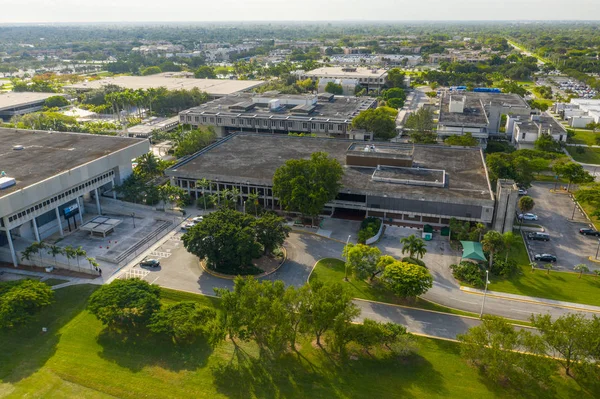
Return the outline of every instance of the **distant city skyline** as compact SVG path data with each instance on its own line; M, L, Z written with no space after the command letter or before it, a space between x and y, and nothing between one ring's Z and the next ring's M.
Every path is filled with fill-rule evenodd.
M0 17L0 23L91 22L158 22L283 21L432 21L475 21L488 20L492 21L537 20L598 20L600 16L600 0L507 0L501 1L479 0L422 0L418 1L392 0L381 0L374 2L363 0L306 0L299 2L284 2L280 0L173 0L169 1L137 0L108 0L98 3L75 0L4 0Z

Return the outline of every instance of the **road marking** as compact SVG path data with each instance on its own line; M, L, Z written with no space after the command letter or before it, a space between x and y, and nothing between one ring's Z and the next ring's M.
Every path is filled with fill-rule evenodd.
M151 285L155 283L160 277L160 276L156 277L150 284Z
M169 252L156 251L152 251L150 254L150 256L162 258L167 258L171 256L172 254Z
M542 314L541 312L527 311L516 309L510 309L511 311L516 312L530 314Z
M478 302L474 302L468 301L463 300L454 298L454 300L470 304L478 304Z

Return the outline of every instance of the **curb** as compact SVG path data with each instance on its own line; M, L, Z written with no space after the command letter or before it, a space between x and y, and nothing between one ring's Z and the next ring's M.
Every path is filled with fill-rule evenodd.
M489 290L486 296L510 301L529 303L539 305L549 306L567 309L574 310L582 312L600 313L600 311L581 308L579 307L557 304L555 304L539 301L527 299L513 298L508 297L500 295L491 294ZM462 289L465 287L461 286L460 290L465 293L482 296L485 295L482 293L469 291Z
M594 258L591 256L590 257L589 255L588 260L595 263L600 263L600 259Z
M346 244L344 241L333 238L320 235L315 232L311 232L302 230L294 230L292 227L292 232L300 234L306 234L313 235L319 237L337 242L345 245Z
M203 271L209 274L214 277L229 280L233 280L240 275L235 276L223 274L212 271L205 267L202 261L198 258L198 262L201 267ZM275 269L269 272L263 273L259 275L251 275L257 279L266 277L278 271L281 267L287 260L287 252L286 248L282 246L283 253L284 255L283 259Z

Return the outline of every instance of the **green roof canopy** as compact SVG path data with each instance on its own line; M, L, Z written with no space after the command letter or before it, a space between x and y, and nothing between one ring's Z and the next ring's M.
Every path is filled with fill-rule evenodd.
M487 261L486 257L485 257L481 243L477 242L469 241L461 241L462 247L463 245L463 250L462 259L469 259L479 261Z

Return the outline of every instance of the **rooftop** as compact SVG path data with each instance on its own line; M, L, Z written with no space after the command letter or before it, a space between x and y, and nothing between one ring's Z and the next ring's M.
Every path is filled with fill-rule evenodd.
M70 169L77 167L144 140L136 139L86 134L37 131L0 128L0 138L2 142L0 149L0 171L4 171L8 177L16 178L17 183L13 186L0 191L0 197L21 189ZM12 149L16 145L24 146L21 150Z
M378 78L382 77L387 73L386 69L369 68L361 67L352 68L348 67L343 67L325 67L312 70L304 73L304 75L311 77L325 77L330 76L334 77L357 78L361 77L372 78Z
M189 90L195 88L214 96L220 96L232 94L241 91L252 89L264 83L263 81L249 80L204 79L182 78L176 78L158 74L160 75L142 76L122 76L105 78L98 80L79 83L65 86L66 89L87 90L97 89L107 85L116 85L125 88L134 90L164 87L170 90L184 89Z
M521 121L517 121L519 128L521 132L532 133L538 133L541 126L541 128L543 133L548 133L549 131L554 134L566 133L566 129L559 123L555 119L548 115L543 114L541 115L534 115L529 119Z
M51 93L23 92L10 92L8 93L0 94L0 110L9 109L14 107L37 103L45 100L50 97L56 96L62 94Z
M488 124L488 119L486 115L486 106L490 105L498 107L530 108L523 98L516 94L476 92L462 92L458 94L445 93L440 102L440 112L439 123L446 125L477 126ZM449 111L450 98L457 96L465 98L465 105L463 113L453 112Z
M295 118L312 118L344 120L350 120L360 112L370 107L376 100L369 97L345 97L337 96L331 101L326 101L324 97L318 97L314 95L288 95L273 93L254 94L250 93L240 93L226 96L179 113L184 114L190 113L197 114L205 113L210 114L252 116L276 119L285 119L291 116ZM279 100L280 107L271 110L270 105L271 100Z
M434 197L438 201L449 201L463 203L476 203L481 200L492 200L481 149L456 147L415 145L413 151L413 168L381 168L378 177L391 177L398 182L378 181L384 179L373 179L375 167L351 167L346 165L346 154L354 142L350 140L238 133L227 137L167 170L166 175L197 179L204 178L214 180L265 185L271 185L273 176L277 168L289 159L308 158L313 152L324 151L337 160L346 168L342 183L345 189L353 193L366 194L392 195L399 198L426 199ZM440 182L445 178L445 187L426 185L402 184L399 180ZM384 147L395 145L379 143L374 145L383 151ZM420 172L417 168L427 170ZM445 171L445 176L440 171Z

